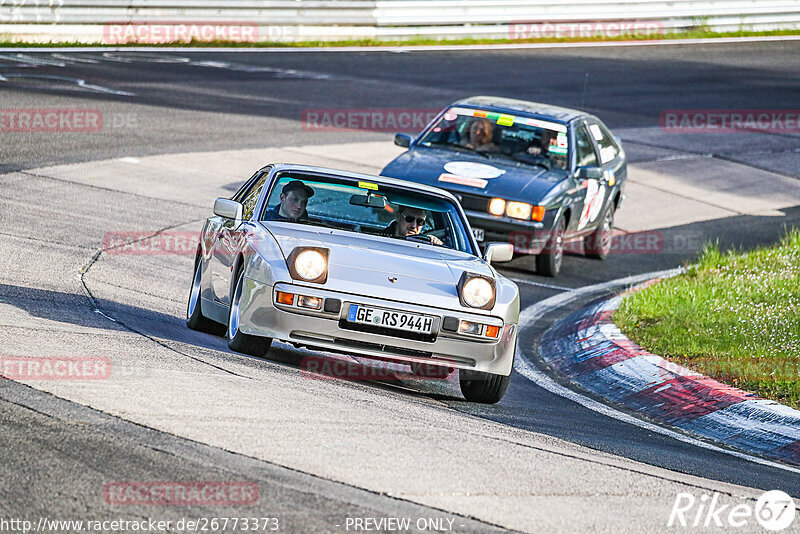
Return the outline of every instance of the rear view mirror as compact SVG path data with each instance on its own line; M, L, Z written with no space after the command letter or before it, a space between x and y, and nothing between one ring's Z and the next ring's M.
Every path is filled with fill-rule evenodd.
M237 222L241 221L243 213L243 208L242 204L226 198L217 198L215 201L213 210L215 215L229 219L233 219Z
M386 200L384 197L373 195L355 195L351 196L350 200L350 204L365 207L377 208L382 209L386 207Z
M412 140L411 136L406 134L400 133L396 133L394 139L394 143L399 146L407 148L409 147Z

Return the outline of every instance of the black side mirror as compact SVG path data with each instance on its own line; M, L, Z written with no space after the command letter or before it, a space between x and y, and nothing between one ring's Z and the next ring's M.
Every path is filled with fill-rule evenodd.
M601 180L604 176L604 170L600 167L589 166L585 167L580 167L578 170L578 178L583 180L588 179Z
M407 148L409 147L412 140L412 138L410 135L401 133L396 133L394 139L394 143L399 146Z

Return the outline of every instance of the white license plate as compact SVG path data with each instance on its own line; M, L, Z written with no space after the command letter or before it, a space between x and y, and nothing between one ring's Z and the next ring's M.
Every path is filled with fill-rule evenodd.
M473 235L478 242L483 242L484 240L484 229L480 228L474 228L473 226L472 231Z
M428 334L432 332L433 326L433 317L425 315L416 314L394 310L370 307L361 305L351 304L348 311L347 321L352 323L365 324L411 332Z

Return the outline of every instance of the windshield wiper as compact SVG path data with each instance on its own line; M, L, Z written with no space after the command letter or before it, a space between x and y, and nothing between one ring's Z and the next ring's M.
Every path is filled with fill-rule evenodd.
M512 158L515 161L525 164L533 166L538 166L542 167L548 171L551 170L550 162L546 158L539 156L533 156L517 154L509 154L508 156Z

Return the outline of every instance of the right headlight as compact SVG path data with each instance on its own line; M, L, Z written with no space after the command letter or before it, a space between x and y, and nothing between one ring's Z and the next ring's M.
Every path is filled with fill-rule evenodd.
M464 272L459 283L459 295L462 303L469 307L481 309L490 309L494 306L495 298L495 283L493 279L488 278L478 275Z

